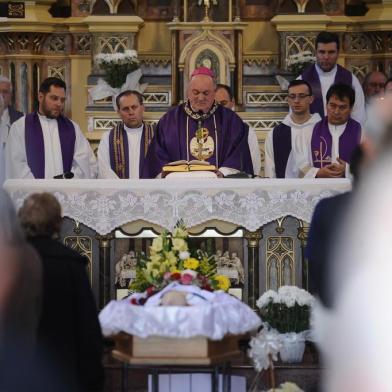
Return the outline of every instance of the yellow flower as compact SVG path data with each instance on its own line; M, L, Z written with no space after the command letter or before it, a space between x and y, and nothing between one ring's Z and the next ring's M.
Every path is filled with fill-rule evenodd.
M172 241L173 245L172 249L176 251L184 251L188 250L188 248L187 244L183 239L177 238L173 238Z
M156 253L161 251L163 247L163 240L161 236L159 236L153 240L152 245L150 248L153 253Z
M213 279L217 281L217 285L218 289L225 291L227 291L230 287L230 279L223 275L217 275Z
M169 252L165 252L166 259L168 260L171 265L175 266L177 263L177 258L173 252L171 251Z
M175 238L186 238L188 235L187 231L183 229L180 227L176 227L173 231L172 235L174 239Z
M160 262L162 256L159 254L153 254L155 255L151 255L150 258L151 262L157 263Z
M185 269L190 269L195 270L197 269L199 265L199 261L197 259L193 258L189 258L185 260L183 265Z

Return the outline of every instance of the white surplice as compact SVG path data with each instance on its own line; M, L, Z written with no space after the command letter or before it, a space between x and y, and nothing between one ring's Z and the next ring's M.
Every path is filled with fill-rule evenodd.
M24 116L12 124L8 137L5 150L6 170L6 178L35 178L27 162L25 139L25 116ZM44 143L45 163L45 178L51 178L64 172L63 165L61 147L57 120L48 118L39 114L39 120L41 124ZM71 170L74 174L74 178L96 178L97 172L97 162L89 143L76 123L72 121L75 129L75 147Z
M357 77L352 73L352 87L355 92L355 101L351 115L351 117L358 122L363 126L366 118L365 111L365 99L362 87ZM315 68L319 76L321 87L323 101L324 107L324 113L326 116L326 97L328 89L334 84L337 68L336 64L332 71L325 72L316 64ZM301 76L298 78L301 79Z
M261 157L258 140L257 137L255 130L253 128L249 127L248 139L248 143L252 162L254 173L254 175L259 175L261 168Z
M291 114L287 114L282 123L290 127L291 127L291 144L293 149L299 135L310 132L312 131L315 124L321 120L321 119L318 113L314 113L307 121L302 124L298 124L293 121ZM265 177L276 178L275 164L273 142L273 135L274 129L268 133L265 143L265 165L264 169L265 173ZM286 167L285 178L299 178L299 168L293 156L293 151L291 151L289 155Z
M139 179L140 151L140 146L143 130L143 124L137 128L128 128L124 123L124 128L127 133L128 142L129 170L129 179ZM109 141L110 131L106 131L102 137L99 145L97 154L98 160L98 178L114 179L118 177L116 173L112 170L110 162Z
M311 147L311 141L313 133L313 129L308 129L298 137L297 137L293 146L293 156L300 173L300 177L307 178L315 178L319 169L319 168L313 166L313 163ZM328 127L332 137L331 158L331 163L337 163L337 159L339 156L339 140L345 130L347 123L339 125L333 125L328 122ZM349 166L347 163L346 168L346 172L345 176L349 178Z

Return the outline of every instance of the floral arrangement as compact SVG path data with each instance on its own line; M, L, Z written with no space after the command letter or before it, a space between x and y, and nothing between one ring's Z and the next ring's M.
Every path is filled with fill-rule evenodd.
M182 225L178 225L171 234L166 230L158 237L153 240L149 257L143 256L139 259L136 271L136 279L130 284L130 290L137 292L147 291L147 297L161 290L169 284L173 282L178 282L184 285L196 285L201 288L209 291L220 290L228 291L230 285L230 280L225 276L216 274L215 258L200 250L190 251L188 243L188 234L186 230Z
M291 382L287 382L280 384L281 385L277 388L274 388L267 391L268 392L305 392L301 389L295 384Z
M123 53L102 53L95 56L95 62L101 69L105 71L105 75L104 79L111 87L116 88L120 88L126 80L128 74L138 69L139 67L139 61L137 58L137 52L134 50L127 50Z
M296 54L290 55L287 60L287 67L290 72L296 76L297 76L302 73L305 68L309 65L315 63L316 59L310 51L303 51Z
M276 330L280 333L286 333L293 332L297 333L309 330L309 321L311 308L314 302L314 298L311 294L304 290L295 286L282 286L276 291L270 290L264 293L258 300L256 304L260 310L261 317L270 327Z

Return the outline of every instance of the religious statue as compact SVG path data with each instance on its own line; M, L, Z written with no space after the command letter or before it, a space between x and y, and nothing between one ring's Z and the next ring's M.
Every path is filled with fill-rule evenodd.
M121 288L125 288L129 286L130 281L136 277L136 272L137 258L134 251L132 249L128 254L124 254L116 264L115 267L115 283L116 287Z
M217 273L227 276L231 280L233 285L238 285L244 283L245 275L243 266L239 257L238 257L236 252L233 252L231 257L229 251L225 251L222 256L222 250L217 250L217 251L214 257L216 262Z

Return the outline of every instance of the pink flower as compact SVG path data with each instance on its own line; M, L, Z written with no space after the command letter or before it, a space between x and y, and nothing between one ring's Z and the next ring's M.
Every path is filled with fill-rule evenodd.
M192 284L193 278L193 276L189 274L186 273L181 276L181 283L185 285L189 285Z
M164 280L169 280L171 277L171 273L170 272L166 272L163 276Z

